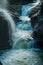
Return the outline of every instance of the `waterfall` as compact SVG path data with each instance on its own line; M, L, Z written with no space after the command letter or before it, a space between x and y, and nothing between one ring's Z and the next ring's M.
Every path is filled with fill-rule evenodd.
M15 38L16 36L14 47L19 48L24 48L24 47L29 49L30 48L34 48L34 41L32 40L34 40L32 36L33 32L33 29L31 23L31 18L29 16L34 9L40 2L40 0L38 0L34 3L30 3L25 5L22 5L21 9L21 13L20 18L19 16L20 22L19 20L16 27L17 33L16 31ZM25 42L24 43L24 41L25 41Z
M15 22L11 16L9 15L11 14L7 9L7 4L8 4L7 0L2 1L4 0L0 0L0 4L1 2L0 7L0 15L6 20L7 20L8 25L9 29L9 39L10 37L9 42L12 46L13 45L15 36L14 37L15 33ZM12 44L11 42L12 40Z
M7 50L7 51L0 55L0 65L43 65L43 61L40 61L43 59L40 59L41 55L41 54L38 54L40 53L38 50L38 53L31 50L32 49L28 49L31 47L31 42L33 42L32 39L33 41L32 35L33 31L30 21L31 21L31 17L30 19L28 15L27 17L27 12L29 11L30 14L32 10L30 9L32 9L37 6L30 7L32 6L28 6L30 5L29 4L25 6L25 5L21 8L23 8L22 13L19 18L21 20L17 22L16 25L16 32L15 29L15 24L13 18L11 17L9 12L6 7L8 3L7 4L7 0L4 0L4 3L3 0L0 0L0 4L1 2L0 7L0 14L3 14L1 16L6 20L7 20L8 25L9 29L9 34L10 40L9 41L13 40L12 41L11 45L12 43L13 45L13 46L11 50ZM29 9L27 8L29 7ZM25 10L23 9L27 9ZM2 8L2 6L3 6L3 7ZM30 12L30 10L31 10L31 11ZM32 45L33 45L33 44L32 43ZM41 52L42 52L42 51L41 50ZM27 10L28 9L28 11ZM42 54L42 55L43 55L43 54Z
M31 47L31 42L33 40L32 33L33 33L33 29L32 28L30 20L31 21L31 18L29 18L29 15L32 11L39 4L39 0L36 3L31 3L26 5L23 5L21 9L21 14L19 18L21 20L20 23L18 22L17 26L16 26L16 33L15 33L15 24L14 21L10 15L9 11L7 10L7 5L8 3L7 0L4 0L4 2L2 0L0 0L0 2L1 4L0 4L0 12L2 12L5 19L8 21L8 26L9 26L9 37L10 37L10 40L9 41L12 41L13 44L13 48L18 47L18 48L22 48L23 45L25 45L25 46L30 46L30 47L27 47L27 48L30 48ZM21 41L20 40L22 40L23 42L21 43ZM24 42L24 40L28 42ZM27 13L29 14L27 15ZM17 46L18 44L19 46ZM33 47L33 44L32 47ZM22 45L22 44L24 44ZM26 44L28 44L26 45ZM24 42L24 43L23 42ZM19 43L20 43L20 44ZM21 46L20 45L21 45Z
M22 12L21 16L25 16L29 16L32 11L40 2L40 0L38 0L34 3L31 3L26 5L22 7ZM27 14L28 12L28 15Z

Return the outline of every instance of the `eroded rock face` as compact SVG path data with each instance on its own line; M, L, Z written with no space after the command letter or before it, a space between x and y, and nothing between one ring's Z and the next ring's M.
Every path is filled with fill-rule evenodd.
M43 21L42 19L39 23L38 22L34 28L34 34L33 32L34 38L37 42L36 45L37 43L37 47L42 48L43 48Z
M43 11L42 13L43 9L43 4L42 2L40 14L38 21L36 18L36 22L38 22L33 26L33 30L34 30L33 36L36 41L36 46L34 46L42 49L43 49ZM34 19L34 21L35 21L35 20Z

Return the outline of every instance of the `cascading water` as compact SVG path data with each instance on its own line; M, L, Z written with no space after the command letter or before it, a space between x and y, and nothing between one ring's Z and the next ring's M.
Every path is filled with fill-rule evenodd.
M29 16L33 10L40 2L39 0L35 3L31 3L26 5L23 5L21 9L21 14L19 18L21 20L17 22L19 23L15 24L18 25L16 27L17 31L16 36L15 34L16 40L14 46L17 48L25 48L29 49L30 48L34 48L34 41L32 40L34 40L32 36L33 30L31 23L31 18Z
M10 42L13 46L14 40L15 29L15 25L14 21L10 15L9 11L7 9L7 0L3 0L5 1L3 3L2 0L0 2L1 3L0 6L0 12L1 16L6 20L7 20L8 25L9 29L9 44ZM12 44L11 42L12 39ZM1 13L2 13L3 14L1 14Z
M39 55L36 52L29 50L27 48L29 48L30 47L31 41L30 40L33 40L32 35L31 34L33 31L32 31L32 27L31 27L30 18L29 17L27 17L26 16L24 17L23 15L25 15L23 14L24 11L22 11L22 14L23 14L22 16L23 16L23 18L21 18L21 16L19 17L22 21L19 22L19 23L16 24L16 33L15 33L15 24L11 16L10 16L10 13L4 8L2 9L2 7L0 7L0 12L3 13L4 18L8 21L8 25L9 25L9 36L10 36L10 38L13 42L12 42L13 43L13 46L11 50L8 50L8 51L4 52L4 54L1 55L0 57L0 61L1 61L2 65L43 65L43 63L41 62L41 59L39 58ZM23 6L25 8L28 8L29 5L26 6L26 7ZM7 3L7 0L4 0ZM26 11L28 11L26 10L25 12L26 12L27 15L27 12ZM26 22L26 21L28 21ZM28 29L28 28L30 28ZM18 48L16 49L16 48ZM2 2L2 1L1 1ZM5 3L4 4L5 4ZM28 30L28 31L27 30ZM18 49L19 48L19 49ZM40 63L39 62L40 62Z

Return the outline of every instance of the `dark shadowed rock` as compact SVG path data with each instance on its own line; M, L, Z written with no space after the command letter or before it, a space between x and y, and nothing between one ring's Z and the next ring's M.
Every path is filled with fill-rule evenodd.
M7 20L5 20L1 15L0 18L0 50L5 50L10 48L11 47L9 41L9 33L8 24Z
M33 2L33 0L9 0L10 4L25 4Z
M41 9L39 15L39 16L32 17L31 21L32 19L31 23L33 28L33 37L36 41L35 42L34 47L38 48L43 49L43 4L42 2Z
M1 61L0 60L0 65L2 65Z
M38 48L43 48L43 20L41 20L35 25L34 30L34 34L33 32L34 38L37 42L36 44Z

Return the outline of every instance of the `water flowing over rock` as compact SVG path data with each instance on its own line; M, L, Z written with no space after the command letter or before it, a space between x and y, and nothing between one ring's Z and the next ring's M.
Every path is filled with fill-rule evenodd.
M1 36L0 34L1 38L0 36L1 40L0 47L2 51L0 53L0 65L43 65L43 55L42 51L43 53L42 49L40 52L40 49L33 46L35 45L36 47L36 43L34 43L37 37L34 35L36 37L33 37L33 28L34 28L34 31L38 31L38 34L39 32L38 30L40 29L40 30L41 31L42 31L41 28L42 28L43 26L42 24L42 27L41 26L39 28L39 29L36 27L40 26L38 24L38 26L35 27L36 26L33 27L31 21L31 16L29 16L36 6L39 6L37 5L41 2L39 0L35 3L30 3L22 6L21 9L21 16L20 14L19 19L17 23L16 24L16 28L15 26L15 22L11 16L11 12L10 14L9 12L5 6L6 5L7 7L7 0L4 0L4 2L1 0L0 0L1 4L0 9L0 18L1 22L0 20L0 26L1 26L0 30ZM13 48L9 49L8 47L8 45L10 48L10 46ZM3 46L4 47L1 47L1 43ZM6 49L7 48L6 52L4 49L5 48ZM2 41L3 39L4 43ZM35 16L37 15L36 13ZM40 34L42 33L40 32ZM6 39L7 38L9 39Z
M0 3L1 1L0 8L0 17L1 21L0 19L1 23L0 26L1 24L0 35L1 35L0 42L0 48L4 49L3 50L7 48L10 48L11 45L11 48L14 42L14 38L15 30L15 24L13 19L10 15L9 10L8 12L7 8L4 7L7 6L7 0L4 0L4 2L1 0ZM4 35L5 35L5 36L4 37Z

